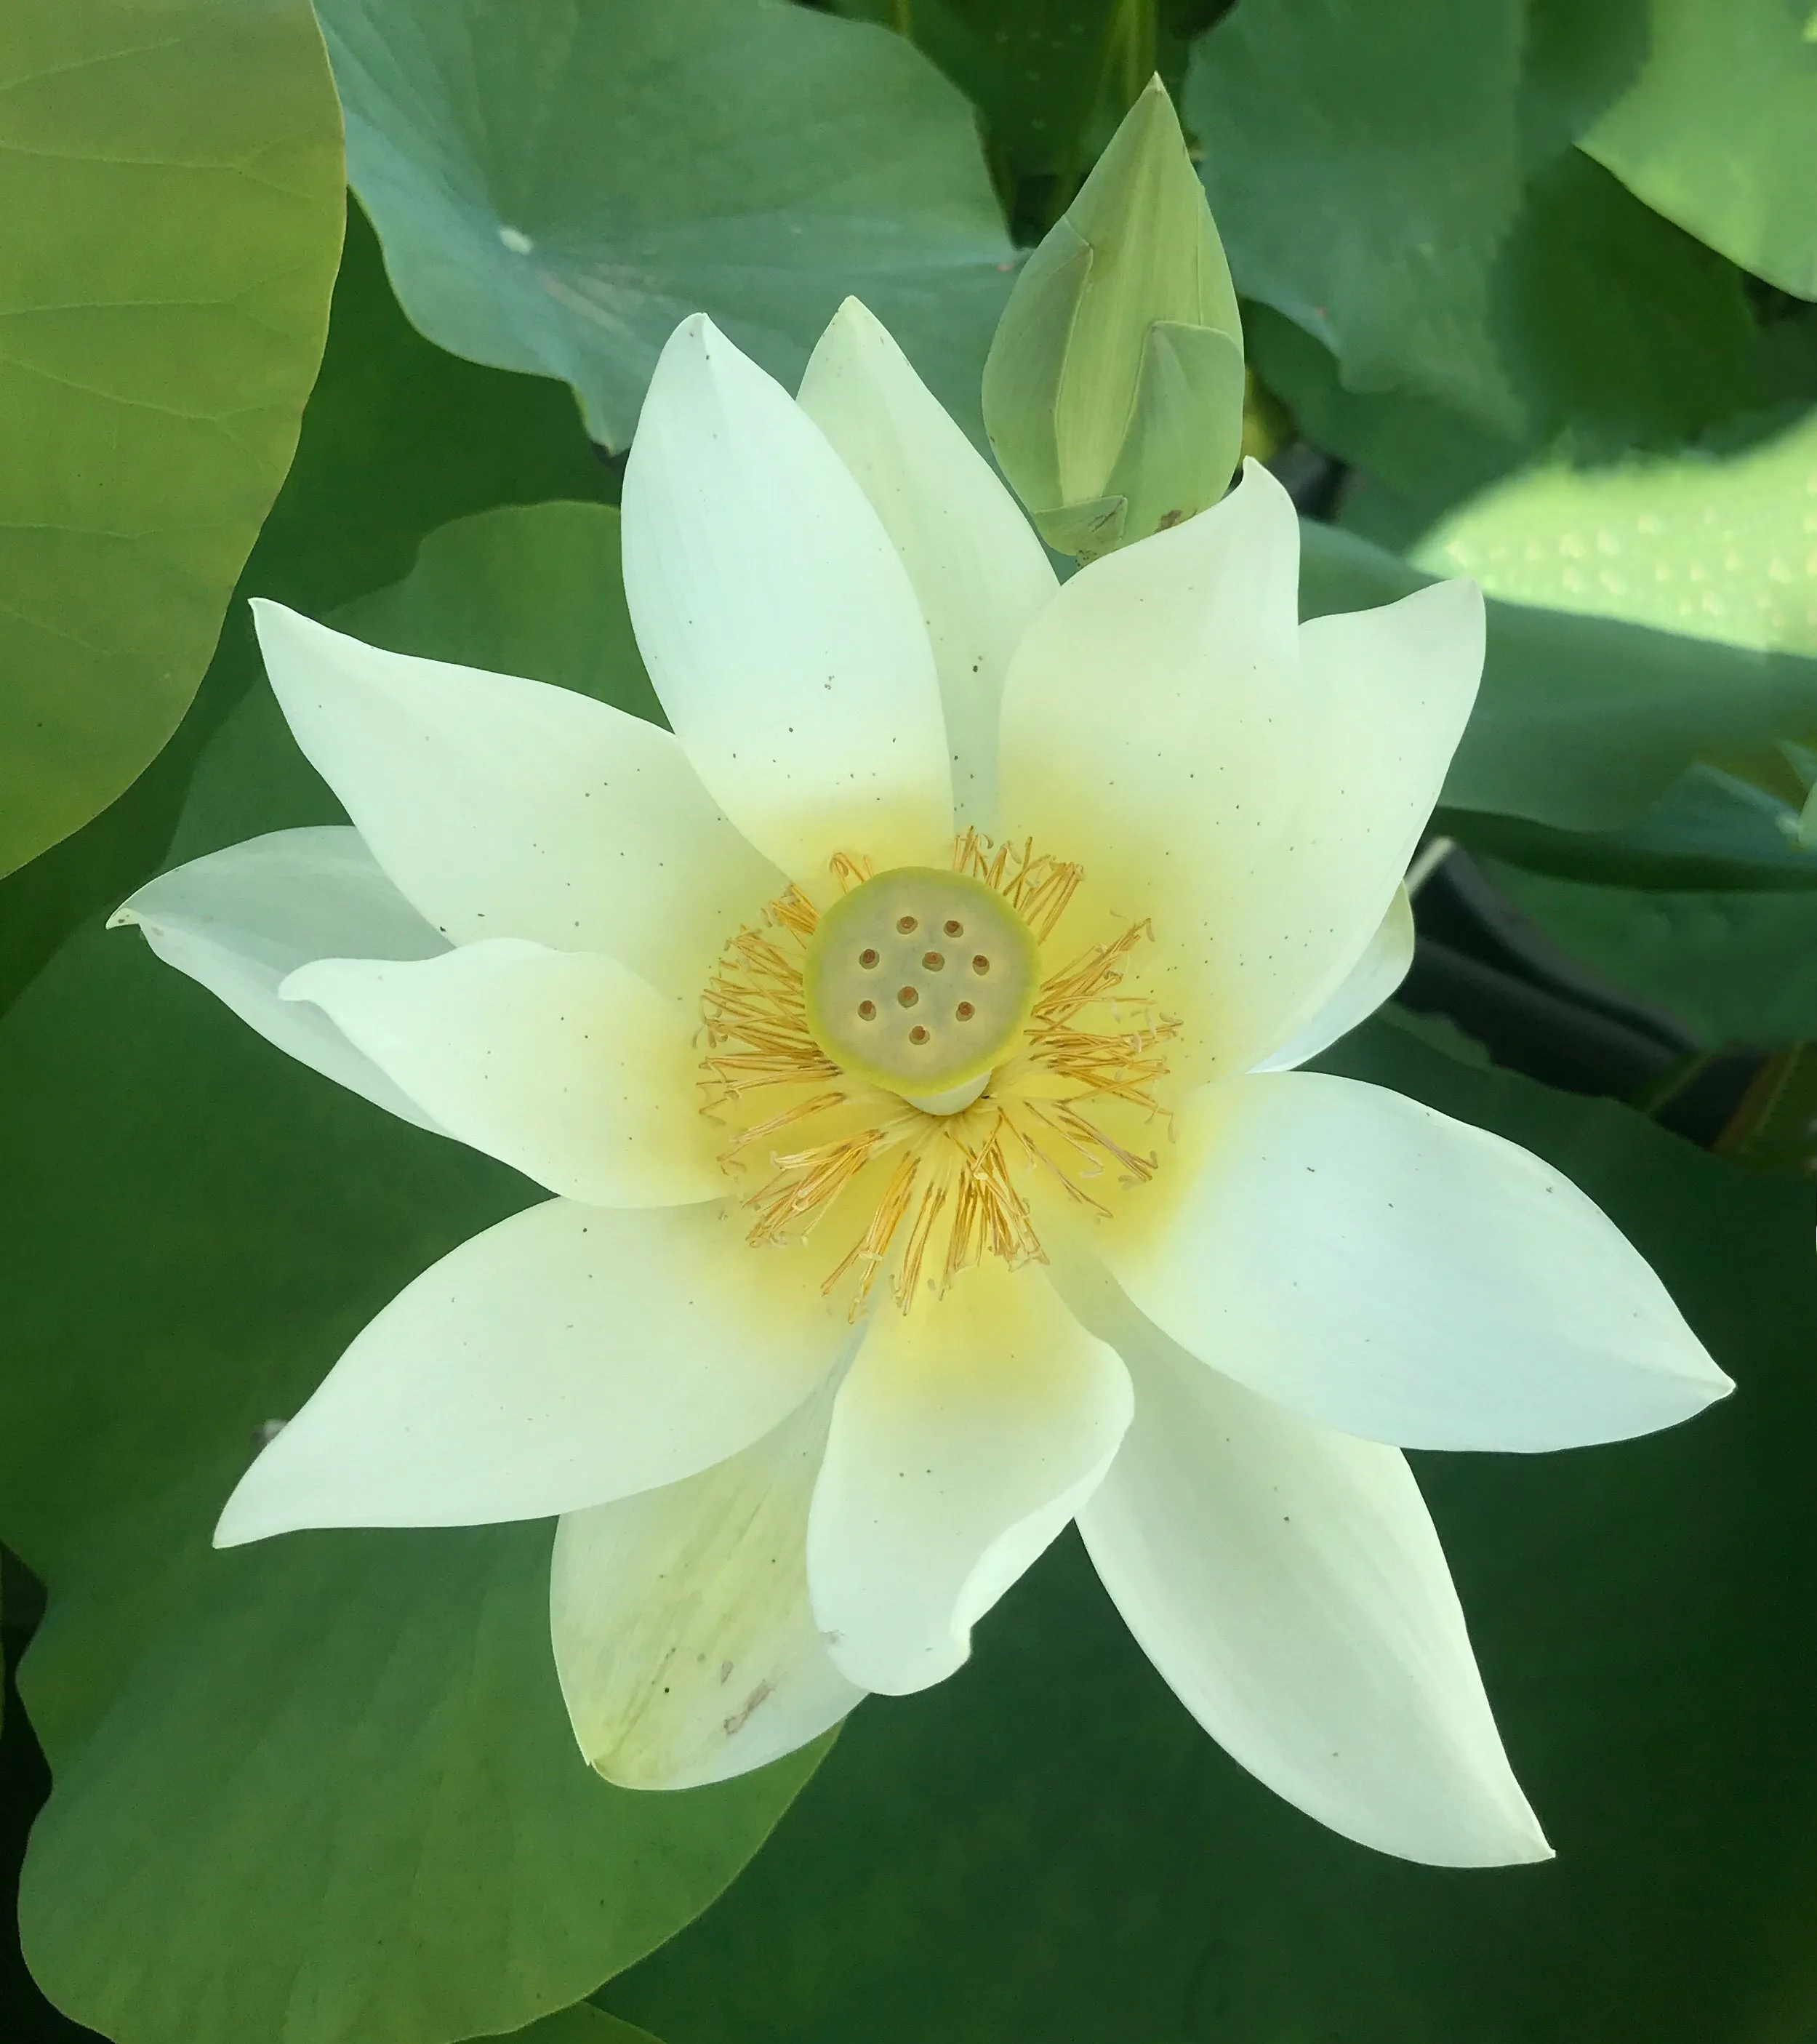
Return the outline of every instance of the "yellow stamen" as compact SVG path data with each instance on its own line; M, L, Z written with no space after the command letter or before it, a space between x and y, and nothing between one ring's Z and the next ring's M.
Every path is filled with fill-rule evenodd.
M1122 988L1131 958L1153 934L1145 922L1085 951L1042 981L1019 1047L993 1072L985 1094L957 1113L932 1114L842 1068L821 1050L809 1026L801 966L819 920L812 901L793 886L729 943L704 994L703 1110L731 1132L720 1161L734 1176L767 1166L761 1181L745 1193L753 1245L800 1244L836 1211L853 1223L854 1235L823 1281L828 1295L849 1286L851 1317L858 1317L881 1275L905 1312L925 1284L943 1295L964 1270L993 1254L1012 1266L1046 1259L1023 1185L1038 1177L1094 1212L1108 1211L1103 1193L1147 1181L1159 1164L1104 1126L1104 1113L1161 1116L1154 1089L1167 1073L1165 1046L1178 1024ZM1080 867L968 831L955 842L953 869L997 890L1046 944L1085 878ZM831 862L834 881L847 894L875 876L870 860L841 853ZM1080 1026L1090 1009L1108 1011L1109 1030Z
M1054 928L1084 878L1083 867L1045 855L1035 857L1030 840L1020 846L993 847L993 841L970 828L955 841L953 869L981 881L1002 894L1044 943Z

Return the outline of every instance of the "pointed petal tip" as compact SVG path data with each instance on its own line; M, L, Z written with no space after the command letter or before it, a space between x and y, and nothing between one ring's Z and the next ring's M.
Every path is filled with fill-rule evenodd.
M261 1524L257 1514L244 1499L248 1480L245 1477L231 1493L217 1520L211 1537L211 1545L216 1550L225 1550L252 1543L277 1531L290 1529Z
M801 396L805 406L809 405L808 391L817 368L839 360L851 363L867 352L878 350L901 353L889 329L856 294L846 295L819 336L801 379Z
M1437 640L1427 642L1437 656L1480 672L1486 655L1486 603L1481 586L1467 578L1449 578L1431 582L1389 604L1351 614L1366 629L1404 630L1406 620L1416 616L1424 620L1424 629L1430 634L1436 628ZM1384 620L1379 627L1370 627L1370 620Z
M1232 544L1232 536L1249 530L1269 532L1268 544L1277 546L1284 560L1290 548L1296 586L1300 553L1299 513L1289 492L1273 472L1253 456L1247 456L1234 486L1215 503L1172 528L1165 528L1124 551L1125 555L1170 542L1177 535L1191 535L1200 544L1223 546ZM1113 561L1121 556L1113 553L1104 559Z
M843 299L829 324L830 328L843 325L855 328L865 334L887 333L888 330L864 302L855 294L849 294Z
M1197 516L1201 518L1214 513L1248 494L1257 501L1250 506L1253 512L1264 505L1277 512L1283 505L1292 519L1296 538L1298 529L1298 513L1289 491L1273 471L1254 455L1246 455L1235 485L1220 501Z
M1417 591L1404 601L1423 602L1431 607L1448 605L1458 613L1460 622L1467 618L1473 621L1479 632L1483 629L1487 617L1485 594L1479 583L1467 577L1444 578Z
M734 355L743 355L705 310L690 313L677 326L664 350L665 355L672 351L691 351L709 362L728 351Z
M1730 1397L1737 1389L1736 1382L1706 1353L1703 1359L1704 1367L1689 1377L1688 1381L1698 1395L1699 1402L1695 1410L1703 1410Z
M1394 1844L1365 1838L1358 1842L1417 1864L1466 1871L1545 1864L1558 1856L1530 1809L1523 1804L1520 1812L1508 1812L1506 1824L1489 1835L1478 1835L1454 1850L1424 1845L1398 1850Z
M1414 1863L1462 1870L1485 1869L1546 1863L1558 1856L1512 1773L1507 1773L1498 1792L1489 1784L1491 1803L1477 1802L1474 1810L1454 1805L1461 1822L1454 1831L1423 1823L1415 1836L1360 1830L1349 1834L1362 1844Z
M635 464L651 421L679 412L692 419L703 402L747 403L751 384L773 385L775 380L702 311L690 314L674 330L662 350L644 398L637 434L633 436L630 458Z
M866 350L875 346L881 325L855 296L848 294L841 302L818 336L797 389L797 402L811 418L825 431L824 417L816 409L816 382L830 375L837 378L856 368Z
M1659 1397L1657 1410L1650 1410L1631 1432L1619 1438L1635 1438L1687 1423L1729 1397L1737 1388L1735 1381L1719 1366L1697 1338L1681 1324L1682 1344L1679 1353L1661 1359L1651 1381Z
M286 1467L280 1467L275 1481L267 1480L269 1446L260 1451L224 1505L211 1537L211 1546L217 1550L237 1548L293 1533L355 1530L368 1527L397 1529L415 1525L417 1520L394 1516L349 1514L338 1501L324 1502L321 1491L298 1481ZM455 1523L445 1519L421 1523Z
M1393 1831L1346 1833L1364 1846L1412 1863L1465 1872L1545 1864L1558 1856L1519 1785L1510 1773L1489 1806L1477 1801L1474 1809L1453 1805L1461 1823L1454 1832L1422 1824L1415 1835L1396 1836Z
M1518 1812L1510 1812L1512 1820L1506 1846L1494 1858L1486 1858L1479 1863L1488 1865L1539 1865L1555 1859L1558 1854L1544 1833L1537 1816L1523 1796Z
M675 325L661 348L652 377L650 390L674 377L679 371L712 362L716 352L713 344L724 339L708 314L698 310L686 316ZM647 390L644 402L647 408L651 391ZM635 452L637 436L633 436L632 447Z
M286 1467L280 1458L275 1469L272 1450L282 1435L280 1431L265 1440L227 1498L211 1535L211 1546L218 1551L241 1547L286 1533L321 1529L346 1523L331 1516L317 1516L305 1508L299 1512L294 1484L286 1485Z
M269 667L272 655L278 651L293 652L300 647L343 641L349 636L273 599L257 596L248 599L258 644Z
M269 625L278 629L293 624L308 625L315 622L277 600L255 595L247 600L257 628L262 632Z
M1175 133L1180 133L1178 116L1171 96L1163 79L1157 71L1131 102L1122 126L1150 130L1155 123L1170 124Z

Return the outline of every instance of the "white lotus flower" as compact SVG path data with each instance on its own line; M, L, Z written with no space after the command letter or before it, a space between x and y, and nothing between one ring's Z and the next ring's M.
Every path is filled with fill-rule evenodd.
M1382 609L1296 624L1297 528L1289 500L1258 467L1216 508L1088 567L1061 588L1014 504L867 313L844 307L793 400L700 317L674 336L647 399L624 491L624 571L639 640L674 735L564 690L373 650L267 603L257 620L271 681L300 745L343 800L354 828L283 832L196 862L148 886L119 915L281 1047L386 1108L504 1158L555 1196L463 1244L395 1298L253 1464L220 1522L222 1545L307 1527L444 1525L559 1514L551 1590L555 1657L583 1751L613 1781L658 1788L723 1779L813 1739L869 1691L916 1691L962 1663L974 1623L1075 1518L1107 1589L1180 1700L1239 1761L1327 1825L1393 1854L1459 1865L1531 1859L1548 1850L1500 1746L1439 1542L1399 1447L1529 1450L1611 1440L1675 1423L1729 1389L1644 1262L1574 1187L1522 1150L1385 1090L1289 1070L1375 1007L1405 970L1412 928L1400 882L1473 699L1484 629L1475 588L1442 583Z

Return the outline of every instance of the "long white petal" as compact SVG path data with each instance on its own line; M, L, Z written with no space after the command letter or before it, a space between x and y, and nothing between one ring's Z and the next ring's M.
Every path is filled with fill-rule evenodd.
M351 828L336 825L273 832L191 862L148 882L113 914L108 927L138 926L157 956L205 986L256 1032L298 1061L405 1120L432 1129L438 1124L321 1012L280 1000L278 988L294 969L325 955L402 959L429 959L448 950L447 941L405 901Z
M553 1516L680 1481L745 1447L799 1404L851 1347L851 1331L820 1296L820 1268L805 1254L753 1250L744 1241L738 1211L722 1204L616 1212L557 1201L528 1209L463 1243L413 1281L364 1328L301 1412L263 1450L229 1500L214 1538L228 1546L304 1527L467 1524Z
M1216 1082L1185 1101L1162 1174L1097 1237L1103 1258L1143 1312L1184 1347L1243 1383L1325 1424L1369 1439L1425 1448L1542 1450L1642 1435L1686 1419L1731 1389L1648 1265L1596 1206L1560 1174L1517 1146L1385 1089L1320 1074L1285 1073Z
M458 943L505 936L613 955L677 998L696 997L724 942L778 890L779 874L744 843L705 791L672 734L572 690L372 648L268 601L252 605L269 677L298 743L336 793L382 866L424 916Z
M668 1204L722 1197L727 1188L713 1128L700 1113L696 1028L683 1008L613 959L505 939L473 943L417 964L351 959L323 959L292 974L281 989L285 1001L312 1003L447 1132L505 1162L561 1196L608 1207Z
M938 670L952 768L957 821L997 831L997 759L1003 676L1025 627L1055 593L1057 578L1038 536L987 461L928 391L886 329L856 298L847 298L818 342L800 386L799 405L821 429L862 489L901 557L922 609Z
M1337 991L1316 1014L1288 1040L1253 1068L1258 1072L1289 1070L1306 1062L1364 1021L1393 994L1406 976L1415 957L1416 928L1411 902L1404 886L1397 889L1386 916L1366 951Z
M805 886L824 888L833 853L869 854L878 865L946 863L951 848L951 786L938 681L916 596L874 510L822 433L780 386L698 314L680 326L665 348L645 398L626 472L623 497L623 555L627 601L656 693L701 780L748 839Z
M1486 1865L1543 1859L1550 1851L1503 1752L1439 1542L1411 1472L1399 1450L1321 1427L1247 1390L1177 1347L1105 1285L1085 1312L1120 1350L1135 1384L1135 1420L1109 1473L1080 1512L1081 1530L1099 1573L1139 1643L1193 1715L1238 1761L1301 1810L1358 1842L1408 1858L1444 1865Z
M729 1778L797 1749L843 1719L863 1696L835 1669L813 1621L807 1589L805 1545L809 1507L826 1438L832 1400L831 1382L775 1429L736 1455L676 1485L562 1517L550 1578L551 1627L556 1666L575 1734L587 1760L607 1779L636 1788L681 1788Z
M967 1658L971 1627L1063 1529L1107 1468L1131 1417L1128 1376L1113 1351L1078 1326L1036 1269L1012 1272L989 1258L962 1276L947 1298L921 1300L907 1316L882 1306L836 1400L829 1443L810 1514L807 1562L815 1614L837 1666L853 1682L876 1691L903 1694L943 1680Z
M1001 770L1006 832L1085 867L1081 905L1112 921L1151 921L1156 963L1143 977L1184 1025L1172 1062L1185 1079L1247 1070L1292 1037L1335 995L1376 935L1432 806L1473 700L1482 659L1482 600L1473 584L1439 583L1384 609L1296 625L1298 524L1285 490L1252 462L1238 489L1212 509L1088 566L1035 618L1013 656L1005 686Z

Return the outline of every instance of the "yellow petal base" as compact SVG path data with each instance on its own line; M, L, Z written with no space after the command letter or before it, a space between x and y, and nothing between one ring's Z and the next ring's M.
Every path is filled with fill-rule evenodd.
M966 832L956 843L953 871L902 867L874 875L867 863L842 855L832 862L843 893L824 915L793 887L729 944L704 997L703 1112L728 1131L720 1161L735 1177L755 1173L749 1239L754 1246L801 1245L824 1223L847 1243L821 1288L847 1290L855 1319L881 1276L905 1312L924 1288L943 1294L960 1272L991 1255L1011 1266L1046 1260L1026 1194L1035 1179L1101 1215L1125 1190L1147 1182L1159 1155L1135 1147L1163 1116L1154 1091L1167 1072L1165 1046L1177 1029L1123 983L1131 955L1149 939L1147 925L1134 925L1053 969L1044 962L1057 925L1083 877L1081 870ZM883 995L916 988L916 1001L897 1005L900 1016L929 1012L955 957L1001 961L1017 974L1013 995L986 1020L981 1074L955 1056L904 1069L919 1043L856 1064L839 1055L829 1008L845 1026L881 1020ZM942 936L941 965L928 964L931 918ZM949 1019L947 1041L959 1039L961 1017ZM862 1018L858 1006L870 1000L879 1015Z

